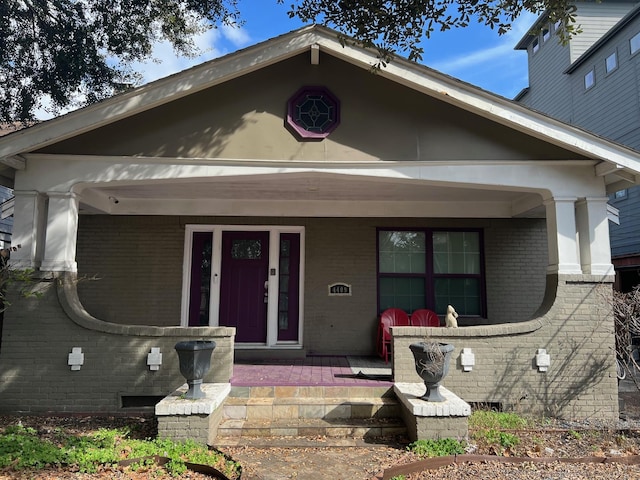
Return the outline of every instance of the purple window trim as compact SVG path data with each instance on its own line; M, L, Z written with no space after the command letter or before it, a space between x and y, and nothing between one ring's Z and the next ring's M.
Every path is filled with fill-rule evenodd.
M340 122L340 103L336 96L331 93L327 88L320 86L304 86L293 95L287 102L287 114L286 123L301 139L314 140L320 140L325 138L336 129ZM326 112L327 120L323 126L319 127L319 131L309 130L301 121L299 112L301 108L309 102L321 101L328 107L328 112ZM312 97L320 97L320 99L315 99Z

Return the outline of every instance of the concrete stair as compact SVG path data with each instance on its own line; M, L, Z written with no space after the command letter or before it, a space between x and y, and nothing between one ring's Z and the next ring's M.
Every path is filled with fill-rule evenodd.
M219 427L216 444L236 444L242 439L272 437L327 437L333 439L372 439L382 437L406 436L407 430L401 418L400 406L391 387L281 386L273 387L233 387L223 406L223 419Z

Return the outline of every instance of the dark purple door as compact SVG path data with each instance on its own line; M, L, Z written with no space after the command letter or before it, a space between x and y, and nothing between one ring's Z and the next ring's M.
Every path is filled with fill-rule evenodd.
M267 324L267 289L269 258L269 232L258 232L231 231L222 233L222 254L219 325L236 327L236 342L266 342Z

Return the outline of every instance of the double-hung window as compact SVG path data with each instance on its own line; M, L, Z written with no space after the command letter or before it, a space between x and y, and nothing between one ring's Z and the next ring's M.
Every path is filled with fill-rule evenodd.
M450 230L428 229L395 230L382 229L378 230L378 301L379 311L394 307L403 309L409 313L419 308L428 308L445 315L447 305L452 304L459 314L467 316L485 316L484 285L484 274L482 250L482 235L480 230Z

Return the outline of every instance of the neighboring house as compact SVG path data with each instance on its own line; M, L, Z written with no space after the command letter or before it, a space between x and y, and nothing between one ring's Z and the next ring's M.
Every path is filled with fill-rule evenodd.
M526 35L515 48L527 50L529 62L529 86L515 98L522 104L640 151L640 95L638 89L640 77L640 5L636 2L577 2L576 24L581 25L583 32L570 40L566 45L560 44L555 34L562 24L552 25L544 15L535 23L532 34ZM618 289L625 291L640 283L640 188L634 186L636 178L619 175L620 179L610 196L610 205L619 211L619 224L610 225L613 263L616 269Z
M13 221L13 192L11 187L13 184L13 173L11 168L5 164L0 167L0 249L5 249L10 247L11 243L11 236ZM22 127L22 124L4 124L0 123L0 137L16 131ZM9 173L10 177L6 179L5 175Z
M457 360L445 385L466 401L520 405L525 410L565 416L615 419L618 415L613 326L607 305L613 280L607 218L607 196L622 178L635 180L640 171L640 156L633 151L412 62L399 58L373 75L377 52L342 43L333 31L317 26L303 28L0 139L0 161L15 171L14 241L22 245L11 260L15 267L35 267L41 274L40 296L24 298L15 291L5 321L0 358L0 410L39 412L58 410L70 412L119 411L137 397L166 395L182 384L173 347L178 340L208 338L218 342L208 381L229 382L234 356L259 357L341 354L374 355L378 312L388 307L431 308L441 315L450 303L460 312L459 329L405 327L393 330L395 380L419 382L407 344L427 335L456 345L456 359L464 347L476 353L473 371L464 371ZM147 364L152 347L164 355L157 371ZM549 369L538 361L550 354Z

